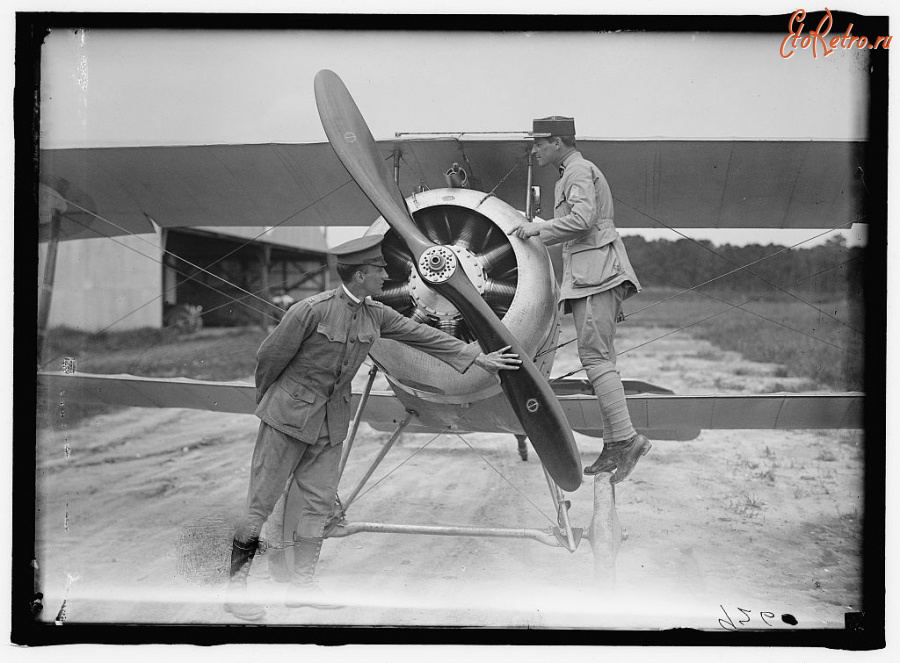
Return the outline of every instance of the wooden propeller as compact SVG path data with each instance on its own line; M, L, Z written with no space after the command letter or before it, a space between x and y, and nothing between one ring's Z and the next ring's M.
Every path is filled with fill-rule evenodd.
M404 198L381 157L367 124L342 80L331 70L321 70L315 77L315 94L319 114L328 139L341 161L362 190L408 247L422 279L455 306L471 328L484 352L492 352L507 346L523 360L519 370L499 371L501 385L512 408L545 467L558 485L569 492L581 486L582 476L578 450L562 409L549 384L513 336L497 317L459 266L452 251L429 240L417 227L410 214Z

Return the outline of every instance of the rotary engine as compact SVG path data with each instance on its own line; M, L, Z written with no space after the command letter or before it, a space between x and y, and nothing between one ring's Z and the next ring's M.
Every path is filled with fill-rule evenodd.
M559 333L557 301L558 290L547 251L538 240L522 241L505 233L524 219L522 214L497 198L478 191L454 188L424 191L406 199L416 225L433 241L439 245L422 254L419 269L434 283L450 277L454 269L463 269L481 295L545 375L549 374ZM371 348L371 355L395 388L427 401L458 404L478 401L502 392L498 378L473 365L464 375L427 354L395 341L380 338ZM389 276L379 300L407 317L438 328L466 342L477 340L455 307L426 283L413 265L413 257L383 218L379 218L365 234L386 234L382 246Z

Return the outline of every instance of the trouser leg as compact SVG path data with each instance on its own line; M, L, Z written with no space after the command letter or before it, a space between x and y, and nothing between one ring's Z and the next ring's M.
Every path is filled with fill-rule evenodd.
M286 604L290 607L339 608L343 606L326 600L324 593L315 582L315 572L322 546L325 526L333 511L341 454L341 445L329 446L327 432L314 445L310 446L294 473L294 480L298 486L301 499L300 516L294 535L293 555L294 563Z
M628 413L623 384L616 368L615 338L616 328L616 319L620 310L624 292L623 285L611 290L572 301L572 308L578 341L578 353L589 380L592 384L600 406L604 427L604 443L628 440L636 435Z
M306 445L279 432L261 421L251 463L250 480L245 511L236 528L232 548L228 594L224 609L238 617L248 620L261 619L265 614L264 607L247 602L247 580L252 562L258 547L260 530L282 493L286 480L301 458Z
M259 428L256 444L251 462L249 486L244 514L238 524L235 533L235 541L244 542L259 538L261 529L283 493L286 482L299 463L309 445L287 435L261 422Z
M294 479L299 489L300 500L299 519L296 529L296 536L303 538L322 538L327 523L333 512L338 479L342 445L328 445L327 426L323 426L324 433L314 445L309 445L302 459L294 471Z
M625 292L624 285L609 291L593 295L573 302L572 306L578 337L579 355L599 402L603 424L603 449L597 459L583 471L589 475L615 471L612 483L619 483L629 476L640 458L648 453L652 445L643 435L638 435L634 429L628 412L624 389L616 367L615 338L616 322Z

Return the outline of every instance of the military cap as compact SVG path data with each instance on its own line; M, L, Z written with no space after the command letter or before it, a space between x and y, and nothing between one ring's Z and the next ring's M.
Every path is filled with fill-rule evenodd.
M575 136L575 129L574 118L558 116L550 116L552 117L541 118L533 120L533 131L532 133L534 137L566 136Z
M366 265L387 266L382 254L381 245L385 235L373 234L351 240L331 249L329 253L336 257L338 264L355 265Z

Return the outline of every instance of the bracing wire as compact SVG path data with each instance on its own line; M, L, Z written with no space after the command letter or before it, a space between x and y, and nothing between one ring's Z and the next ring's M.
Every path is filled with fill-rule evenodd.
M292 213L265 230L209 264L207 268L211 267L251 244L264 235L281 226L304 211L324 200L352 182L351 178L326 193L307 205ZM155 245L142 238L137 234L132 232L97 214L71 201L64 199L66 203L98 219L123 231L127 235L132 236L153 246L154 250L160 248ZM85 225L70 217L66 218L86 228L95 232L102 237L112 238L91 227ZM164 252L202 271L206 271L204 269L191 263L168 251ZM226 280L214 274L209 274L240 290L242 289ZM134 310L138 310L160 298L156 297ZM274 303L258 298L273 307L278 308ZM185 275L188 280L195 280L194 277Z
M538 507L529 499L504 475L485 458L474 449L463 437L451 430L449 425L446 431L441 431L433 435L426 443L419 447L410 455L389 471L377 481L357 496L355 502L359 502L362 498L420 452L430 445L441 436L447 434L455 434L484 462L493 470L503 478L517 493L521 495L543 516L554 525L556 524L545 512ZM453 427L457 427L462 422L466 420L478 407L482 407L486 401L483 401L475 405L464 413L458 416L454 422Z
M689 287L678 285L684 289L670 296L639 309L627 315L623 315L623 319L631 317L666 302L670 301L687 293L726 277L743 269L762 262L799 246L847 225L856 221L846 223L825 231L795 244L752 262L710 279L700 284ZM745 301L740 304L734 304L720 314L729 311L735 308L740 308L760 318L804 335L815 340L825 343L850 354L856 354L846 349L829 342L783 324L768 318L752 311L742 308L744 304L751 303L762 298L762 296ZM863 333L853 327L804 300L797 298L802 302L810 306L814 309L835 320L852 331L861 334ZM577 340L577 338L572 338L540 353L536 358L554 351ZM674 331L680 331L692 327L705 321L710 318L704 318ZM836 268L851 261L846 261L840 265L834 266L816 273L817 274ZM640 345L646 345L646 344L667 336L675 332L670 332L648 342ZM577 370L555 379L556 380L563 378L578 372ZM684 237L693 243L703 246L690 237ZM810 278L816 274L805 276L804 278L794 282L798 283L806 278ZM626 350L618 354L623 354L629 350ZM715 299L715 297L704 295ZM675 232L679 231L671 229ZM636 348L629 348L632 350Z
M662 339L700 324L718 316L736 309L740 309L761 319L802 335L818 342L823 343L852 356L859 356L859 353L817 337L803 331L764 316L744 307L749 304L764 298L765 294L747 300L736 305L706 293L701 293L707 297L728 305L727 308L660 335L654 338L621 351L617 354L622 355ZM580 372L584 368L578 368L563 375L552 378L549 382L555 382ZM555 347L559 348L578 339L575 337Z
M171 256L198 270L203 273L212 277L238 290L248 296L252 297L265 304L273 308L279 308L275 304L256 295L230 282L226 279L168 250L163 249L163 253ZM139 235L132 233L121 226L74 203L69 203L90 214L116 228L123 231L138 240L156 249L159 247ZM194 276L190 276L186 274L181 274L190 280L196 280ZM140 254L162 264L162 261L147 256L138 252ZM123 246L127 246L120 242L116 242ZM109 239L116 241L116 240L108 236ZM80 222L74 221L83 226ZM220 261L225 258L219 258ZM235 299L236 304L239 301ZM198 283L203 283L199 280Z
M521 491L498 469L486 458L473 447L462 435L455 433L458 438L477 456L496 473L513 488L513 490L547 519L553 525L557 525L551 518Z
M186 263L199 270L206 273L276 309L280 307L258 296L257 292L261 292L265 289L253 293L249 292L225 279L207 271L211 267L244 248L275 228L280 226L300 214L307 209L335 193L352 182L353 179L349 179L319 198L289 215L253 238L246 241L239 246L208 265L206 269L197 266L169 251L164 252ZM159 247L96 213L66 199L66 203L110 225L123 231L126 235L134 237L158 250ZM98 336L147 306L152 304L165 296L170 289L139 306L92 335L92 337ZM105 237L151 260L160 261L120 242L92 227L78 221L70 216L67 219L95 233L101 237ZM173 287L193 280L207 287L213 287L198 280L196 275L185 274L175 269L176 273L186 278ZM213 288L217 292L230 298L235 303L248 306L241 298L236 298ZM58 356L43 364L44 368L58 358Z
M629 315L633 315L688 292L745 269L760 280L839 323L852 329L843 321L793 293L766 279L748 268L772 257L791 250L834 231L851 225L860 221L863 217L859 215L856 219L836 226L788 247L782 249L751 263L739 266L735 269L720 275L703 283L694 286L650 306L639 309ZM688 236L674 228L614 196L615 200L694 244L733 265L737 263L728 257Z
M163 297L166 293L163 293L118 319L103 329L93 334L90 338L95 338L119 322L134 314L139 310ZM138 254L152 261L163 264L163 261L143 253L137 249L115 239L116 238L106 236L112 241ZM251 309L255 312L261 313L276 321L279 319L270 313L259 311L240 299L229 297L231 301L228 303L236 303ZM59 359L61 355L57 355L42 364L41 368L45 368ZM197 283L220 294L224 294L213 286L198 280ZM173 270L180 275L187 277L188 280L197 280L174 267ZM144 348L141 352L145 352L152 344Z

